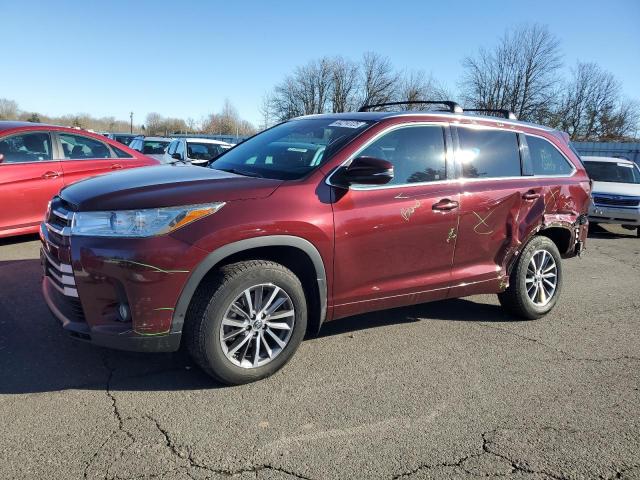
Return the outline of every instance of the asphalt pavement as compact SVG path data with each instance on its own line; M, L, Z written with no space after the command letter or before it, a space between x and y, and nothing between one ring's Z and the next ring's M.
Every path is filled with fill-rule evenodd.
M564 290L555 311L539 321L519 321L500 310L495 296L479 296L369 314L326 324L319 337L304 341L293 360L273 377L244 387L222 387L201 372L185 354L138 354L101 349L68 338L49 313L41 297L37 240L30 236L0 242L0 478L129 479L137 478L344 479L502 478L511 479L640 478L640 238L619 228L592 233L585 257L566 261Z

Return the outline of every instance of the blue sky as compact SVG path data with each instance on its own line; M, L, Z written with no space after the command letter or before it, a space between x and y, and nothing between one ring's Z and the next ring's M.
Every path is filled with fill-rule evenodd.
M455 91L462 71L461 60L482 46L492 46L508 26L534 22L546 24L560 40L565 62L569 67L577 61L595 61L618 77L627 96L640 100L640 0L578 1L471 1L441 2L389 0L347 1L191 1L42 1L12 2L0 0L0 29L3 47L3 67L0 76L0 96L16 100L22 109L53 115L82 112L125 119L132 110L138 123L151 111L196 120L219 109L228 97L244 118L259 124L258 106L264 93L296 66L321 56L339 54L356 60L367 50L388 56L398 69L424 70Z

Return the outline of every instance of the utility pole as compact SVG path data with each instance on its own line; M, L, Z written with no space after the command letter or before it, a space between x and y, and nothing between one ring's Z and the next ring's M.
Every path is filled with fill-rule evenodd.
M134 112L130 112L130 132L132 135L133 131L133 116Z

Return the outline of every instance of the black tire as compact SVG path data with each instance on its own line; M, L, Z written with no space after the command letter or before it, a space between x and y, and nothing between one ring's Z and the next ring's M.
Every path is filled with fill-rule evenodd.
M509 286L505 291L498 294L498 297L501 304L507 311L517 316L527 319L537 319L545 315L553 309L561 293L563 277L561 257L557 247L554 242L547 237L543 236L536 236L525 247L513 268L511 273ZM540 250L545 250L552 256L556 264L557 270L557 284L555 290L548 303L543 306L536 305L529 296L527 292L526 281L527 269L534 253Z
M233 385L248 383L270 376L285 365L292 357L305 335L307 323L307 303L301 282L290 270L278 263L262 260L250 260L223 266L201 285L195 293L187 313L184 331L187 349L197 364L207 373L222 383ZM276 285L287 293L295 309L293 330L286 346L267 364L250 368L245 368L235 365L226 356L220 341L220 330L222 326L222 320L229 307L242 292L252 286L266 283Z

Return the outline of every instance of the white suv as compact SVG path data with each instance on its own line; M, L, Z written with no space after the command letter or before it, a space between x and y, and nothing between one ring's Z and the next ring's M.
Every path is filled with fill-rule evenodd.
M224 142L206 138L199 138L182 138L174 139L169 145L166 151L165 156L164 163L170 163L176 160L180 160L184 162L199 166L205 166L234 145Z
M605 157L593 157L587 156L581 158L588 173L593 182L592 195L592 200L589 211L589 220L593 223L602 223L619 224L628 229L637 229L640 238L640 170L634 162L624 159Z

